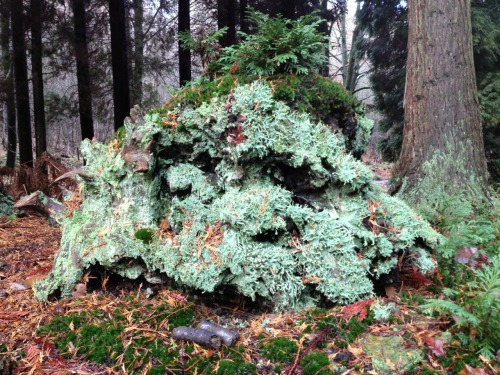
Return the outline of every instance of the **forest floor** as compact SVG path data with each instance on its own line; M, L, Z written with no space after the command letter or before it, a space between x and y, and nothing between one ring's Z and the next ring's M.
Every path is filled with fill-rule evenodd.
M449 322L440 317L432 318L421 313L420 305L440 289L433 281L410 271L402 275L399 283L386 287L381 296L344 307L333 306L276 314L250 301L233 296L225 299L194 294L164 286L160 288L140 280L134 282L115 278L100 271L86 274L71 298L41 303L34 299L32 285L49 272L61 238L61 229L49 219L35 214L22 217L0 218L0 374L317 374L496 374L499 369L491 362L462 346L448 333ZM170 335L176 326L194 326L202 320L207 320L238 332L240 336L234 347L207 348L190 342L175 342ZM388 311L386 319L376 318L374 312L376 308Z

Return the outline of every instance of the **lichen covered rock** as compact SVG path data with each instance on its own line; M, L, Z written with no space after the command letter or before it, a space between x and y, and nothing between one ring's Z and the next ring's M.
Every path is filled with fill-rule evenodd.
M230 285L247 297L269 299L277 309L302 307L323 296L334 302L350 303L373 294L373 281L392 271L403 253L425 272L435 267L428 250L437 246L440 237L402 201L386 195L372 183L372 174L366 166L345 151L344 138L321 123L312 123L307 115L293 113L287 105L273 99L272 91L266 83L258 82L237 87L229 96L215 98L194 109L184 108L161 117L157 114L126 123L126 135L121 146L116 140L108 145L84 142L81 149L87 161L86 172L95 178L85 183L83 204L71 217L63 220L63 240L52 271L47 278L36 285L36 296L43 300L58 289L66 296L87 268L97 264L126 277L133 278L143 275L151 281L158 275L165 275L183 285L208 292ZM152 241L135 235L140 230L153 232Z

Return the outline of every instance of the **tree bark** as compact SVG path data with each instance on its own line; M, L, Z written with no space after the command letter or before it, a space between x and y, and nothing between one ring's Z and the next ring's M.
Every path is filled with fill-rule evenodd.
M144 64L144 33L143 29L144 17L144 11L143 0L134 0L133 4L134 12L134 64L132 85L133 89L132 91L133 103L141 106L143 98L143 85L142 87Z
M74 49L77 71L77 79L81 136L82 139L93 139L94 133L92 107L92 94L89 67L89 58L87 38L85 0L73 0L74 26Z
M410 0L408 17L409 27L405 101L405 119L402 150L396 170L401 186L401 193L411 201L424 203L435 191L451 194L463 191L470 194L486 196L487 179L486 165L475 80L469 0Z
M5 79L4 82L5 108L6 116L5 115L7 130L7 151L6 166L13 169L15 165L17 140L16 125L16 112L14 94L13 70L10 47L10 37L11 33L10 26L10 7L3 2L1 10L1 39L0 41L2 53L2 68Z
M35 143L36 157L40 157L47 149L46 136L46 128L45 113L44 94L42 56L42 34L41 30L42 26L41 22L42 0L30 0L31 22L31 45L32 49L31 53L32 75L33 101L35 133Z
M124 0L109 0L110 30L111 28L111 47L113 86L114 120L114 131L118 130L123 124L125 118L129 115L130 107L130 90L129 85L128 62L126 39L125 14L125 7Z
M239 5L239 13L240 31L245 33L249 33L248 24L246 21L246 18L247 14L246 14L248 7L248 0L240 0Z
M191 53L189 48L182 48L180 40L179 41L179 76L180 86L182 86L187 82L191 81ZM190 0L179 0L178 5L178 32L190 32Z
M24 17L22 4L15 0L11 0L11 25L14 61L15 90L17 119L17 125L19 140L19 156L20 164L24 164L33 168L32 134L31 132L29 96L29 88L27 70L27 62L25 41L24 28Z
M224 27L228 28L225 34L221 38L219 42L222 47L227 47L232 45L236 43L236 11L235 0L217 0L218 19L217 17L219 31Z

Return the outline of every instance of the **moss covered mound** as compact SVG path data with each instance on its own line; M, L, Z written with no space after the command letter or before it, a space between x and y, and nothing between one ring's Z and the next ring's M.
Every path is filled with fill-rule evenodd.
M207 292L226 286L234 287L245 296L267 299L278 309L302 307L321 297L340 303L349 303L373 294L373 280L388 274L397 266L399 257L404 254L425 273L435 267L428 250L436 246L440 237L402 201L386 195L373 184L369 169L345 150L344 138L321 123L313 123L307 115L293 112L287 105L274 99L269 83L257 81L251 84L238 86L225 97L217 97L194 108L189 107L136 119L125 124L126 134L121 144L117 140L108 145L84 142L81 149L87 161L86 173L95 177L85 183L83 204L70 218L64 219L61 247L49 276L36 285L36 296L42 301L58 289L66 296L87 268L97 264L126 277L133 278L143 275L150 281L163 274L181 284Z
M295 111L301 113L307 113L313 121L321 121L333 130L341 132L345 138L346 142L345 146L355 157L360 157L368 144L373 127L373 121L367 118L363 107L357 98L339 83L316 74L301 75L285 74L275 74L264 78L271 88L274 99L282 101ZM166 104L156 110L162 117L171 111L187 107L196 108L218 96L226 96L239 85L251 83L260 78L254 75L226 74L215 78L207 77L200 77L198 81L177 92Z

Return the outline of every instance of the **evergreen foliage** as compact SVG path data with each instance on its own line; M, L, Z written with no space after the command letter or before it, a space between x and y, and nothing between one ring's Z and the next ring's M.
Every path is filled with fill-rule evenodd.
M267 300L277 309L294 308L313 303L321 295L334 302L349 303L373 294L373 281L392 271L402 253L425 272L435 267L428 250L437 246L440 237L402 201L387 195L371 183L372 175L368 168L345 151L344 138L321 123L312 122L306 114L295 113L282 102L275 100L268 82L256 81L251 84L237 87L225 97L216 97L196 108L181 108L163 117L156 113L134 123L125 123L126 135L122 145L116 140L107 145L85 141L81 148L87 161L86 172L95 177L85 184L83 205L68 218L63 219L63 238L52 272L42 281L36 284L36 296L43 300L58 289L66 295L90 265L98 264L129 279L143 275L151 281L159 272L186 286L209 292L225 286L235 287L243 295ZM131 149L148 154L148 170L142 173L134 172L135 165L126 162L124 155ZM138 230L152 230L151 242L135 238Z
M259 12L251 11L248 15L248 19L257 29L255 34L248 34L240 33L244 40L240 43L224 49L217 63L217 70L226 73L232 69L238 69L239 73L245 75L261 75L266 76L283 73L290 73L304 75L316 73L325 61L324 49L327 43L327 38L317 32L317 28L323 21L312 15L303 16L295 21L284 18L280 15L274 18Z
M2 186L0 186L0 217L7 216L11 214L13 209L13 204L14 204L13 200L2 188Z
M267 79L273 89L275 99L283 100L294 109L307 113L335 129L340 129L347 138L347 148L357 156L361 156L367 146L373 126L372 122L364 117L364 111L359 101L341 85L317 74L325 59L324 50L327 39L317 31L322 21L314 15L303 16L296 20L287 19L280 16L272 18L260 12L252 11L249 15L249 22L256 29L254 34L244 34L244 40L238 44L222 50L219 59L214 49L223 30L211 34L207 37L202 36L195 38L187 34L180 35L185 45L200 53L205 70L205 74L176 95L164 106L163 111L172 111L178 106L197 106L218 95L226 95L238 84L250 83L258 79Z
M487 358L493 358L496 352L500 347L500 332L498 328L500 324L500 301L499 297L500 293L500 256L496 255L491 260L490 264L463 271L472 273L471 278L464 286L463 290L445 289L444 293L447 299L430 299L421 308L430 313L436 312L441 313L446 313L453 316L454 324L457 328L466 328L472 341L469 345Z

